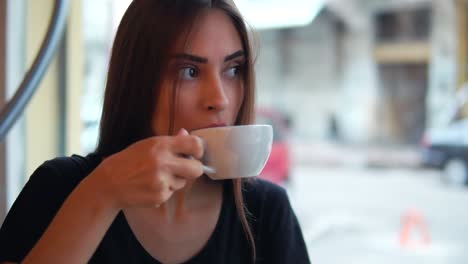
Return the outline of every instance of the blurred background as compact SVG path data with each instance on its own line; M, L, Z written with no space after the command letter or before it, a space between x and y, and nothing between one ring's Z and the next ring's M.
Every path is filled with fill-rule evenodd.
M257 62L257 122L273 124L275 131L275 141L272 153L265 169L260 176L285 187L301 224L312 263L468 263L468 211L463 209L468 200L468 59L468 0L236 0L237 5L255 31L258 43ZM32 172L45 160L74 153L85 155L94 149L96 143L110 48L118 23L130 0L72 0L65 34L55 59L25 113L0 147L0 215L2 219ZM35 56L45 33L54 4L53 0L3 0L0 4L0 105L4 104L17 88Z

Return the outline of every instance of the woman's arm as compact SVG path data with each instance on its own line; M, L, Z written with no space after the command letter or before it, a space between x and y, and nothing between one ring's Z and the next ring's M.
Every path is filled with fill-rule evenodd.
M89 261L117 214L122 208L137 207L153 207L167 201L174 192L184 187L187 179L193 179L199 177L203 172L200 160L181 158L179 154L191 155L197 158L201 158L203 151L202 141L197 137L188 135L187 131L182 131L177 137L154 137L137 142L126 149L107 158L71 192L36 244L21 263L85 263Z

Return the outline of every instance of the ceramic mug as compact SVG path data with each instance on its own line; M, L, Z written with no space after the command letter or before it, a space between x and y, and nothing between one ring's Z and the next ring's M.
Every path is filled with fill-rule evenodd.
M200 129L191 131L191 134L199 137L203 140L205 147L202 163L204 164L204 172L211 178L217 180L230 179L257 176L261 173L267 161L271 151L273 139L273 131L270 125L257 124L255 125L225 126Z

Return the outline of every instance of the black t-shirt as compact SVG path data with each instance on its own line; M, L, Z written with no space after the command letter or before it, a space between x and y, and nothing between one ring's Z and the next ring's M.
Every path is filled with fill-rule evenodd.
M64 201L81 180L89 174L99 164L101 159L94 155L89 155L85 158L75 155L71 157L59 158L46 162L37 169L30 178L9 212L0 230L0 262L5 261L19 262L24 258L41 236L57 212ZM243 190L244 200L249 213L249 220L255 240L257 256L256 263L275 264L302 264L310 263L300 227L284 189L276 185L260 179L256 179L251 183L246 184ZM235 205L232 181L228 180L224 182L222 209L214 231L209 240L202 250L185 264L212 263L251 263L251 249L238 216ZM156 264L160 262L153 258L142 246L132 232L122 212L120 212L112 223L91 259L88 263L146 263Z

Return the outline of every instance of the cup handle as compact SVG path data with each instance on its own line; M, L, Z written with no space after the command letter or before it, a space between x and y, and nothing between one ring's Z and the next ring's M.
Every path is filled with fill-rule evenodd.
M208 173L212 174L216 173L216 170L212 167L202 164L203 171L204 173ZM194 159L194 157L190 155L182 155L182 157L190 159Z
M203 165L202 164L203 170L204 173L208 173L212 174L216 173L216 170L213 168L209 166Z

